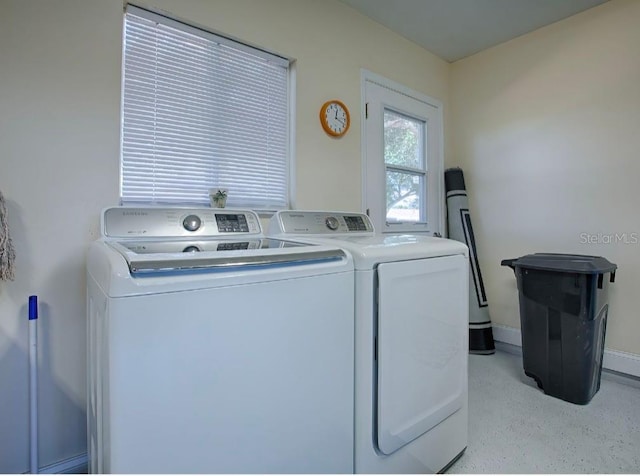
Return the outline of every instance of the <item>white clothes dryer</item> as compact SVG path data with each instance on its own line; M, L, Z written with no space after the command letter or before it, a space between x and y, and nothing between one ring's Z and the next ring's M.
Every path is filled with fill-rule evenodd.
M315 211L280 211L270 220L269 233L273 236L309 240L341 247L353 256L355 268L355 473L433 473L443 471L463 453L467 445L468 424L467 371L468 345L468 247L456 241L428 236L401 234L376 234L369 218L365 214Z
M339 247L264 238L257 214L248 210L114 207L102 212L102 238L93 243L88 252L88 427L90 472L101 473L353 473L353 361L354 357L353 268L352 258Z

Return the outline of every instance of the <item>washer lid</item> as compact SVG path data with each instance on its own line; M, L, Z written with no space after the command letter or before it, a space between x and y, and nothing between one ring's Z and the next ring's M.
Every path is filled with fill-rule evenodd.
M181 273L179 272L219 271L279 266L286 266L343 260L347 257L346 253L337 247L333 247L264 238L254 238L239 241L219 240L186 241L182 240L156 241L157 240L111 241L107 243L122 255L126 261L131 275L137 276Z
M287 240L281 240L265 238L246 237L245 239L238 239L234 240L226 239L190 240L186 241L182 240L125 240L116 242L129 253L141 255L168 253L188 253L234 251L238 250L277 249L310 246L305 244Z

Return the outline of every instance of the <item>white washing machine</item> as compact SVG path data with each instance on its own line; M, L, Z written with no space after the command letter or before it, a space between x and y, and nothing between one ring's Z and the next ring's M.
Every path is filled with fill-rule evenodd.
M467 446L468 422L467 386L468 324L468 248L463 244L455 241L427 236L395 234L376 235L368 216L356 213L305 211L281 211L270 220L269 234L292 239L301 239L339 246L351 253L355 264L355 352L355 473L433 473L443 471L461 455Z
M88 252L88 424L90 471L95 473L353 473L354 326L353 261L339 246L315 245L263 237L258 216L251 211L171 208L114 208L106 209L102 216L102 238L93 243Z

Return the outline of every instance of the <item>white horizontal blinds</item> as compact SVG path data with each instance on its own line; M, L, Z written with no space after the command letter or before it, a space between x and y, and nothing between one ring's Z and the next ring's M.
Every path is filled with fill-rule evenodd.
M228 189L228 205L270 209L288 207L288 62L284 59L214 35L134 7L128 6L125 22L122 170L121 198L124 203L208 203L208 190L214 186Z

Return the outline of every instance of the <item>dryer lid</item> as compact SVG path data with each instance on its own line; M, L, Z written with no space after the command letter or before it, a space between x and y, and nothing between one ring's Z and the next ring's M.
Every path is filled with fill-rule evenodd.
M356 269L361 270L373 269L380 263L411 260L444 256L461 255L468 256L468 249L465 244L452 240L425 235L411 234L378 234L368 236L328 237L324 242L334 244L350 252L353 257Z
M468 256L468 248L464 243L432 236L428 234L386 233L375 233L372 222L366 214L346 212L322 211L307 211L291 210L289 211L279 211L270 219L269 232L280 237L297 238L338 246L350 252L357 270L370 270L375 268L379 263L410 260L442 256L459 255Z

